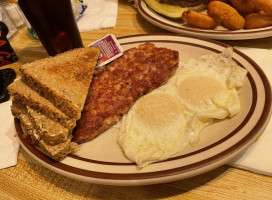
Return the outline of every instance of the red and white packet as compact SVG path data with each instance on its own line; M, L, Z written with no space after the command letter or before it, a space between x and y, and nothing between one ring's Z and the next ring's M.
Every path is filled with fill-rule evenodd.
M115 59L121 56L122 56L124 51L116 38L113 34L107 34L107 35L92 43L87 46L90 46L97 47L101 49L101 53L99 58L97 66L103 66L109 63Z

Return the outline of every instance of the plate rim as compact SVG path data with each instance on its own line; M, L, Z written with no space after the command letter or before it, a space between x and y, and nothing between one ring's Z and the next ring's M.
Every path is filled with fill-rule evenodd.
M176 33L186 34L186 35L202 37L210 39L229 40L237 40L258 39L262 38L271 37L272 35L272 26L256 29L248 29L248 32L246 29L234 31L228 30L219 31L204 29L189 27L185 26L179 27L178 25L174 25L166 23L159 19L162 19L175 23L175 22L162 16L158 14L150 8L149 7L144 1L145 0L139 0L137 4L137 7L140 14L148 21L154 25L159 27L165 30L170 31ZM154 17L147 13L147 11L148 11L154 14L157 18ZM268 34L264 36L260 34L266 33ZM258 36L256 36L256 33L258 33ZM143 7L144 4L146 8Z
M63 168L70 167L71 172L78 170L72 167L60 162L53 162L50 167L48 163L53 161L37 150L31 145L22 140L19 135L20 142L23 147L35 160L39 162L43 165L51 170L69 177L85 181L99 184L114 185L142 185L158 183L167 182L175 180L178 180L192 176L188 175L182 176L182 173L179 173L175 170L169 173L167 177L163 176L162 177L156 176L152 178L146 178L145 174L138 175L138 179L129 179L129 174L122 174L128 176L122 179L110 179L106 175L104 178L90 177L89 171L81 169L83 174L74 174L67 171L63 171ZM236 155L244 150L253 142L255 137L257 137L262 133L266 126L269 120L269 116L271 115L271 101L267 101L267 97L264 104L268 109L263 108L263 112L265 112L265 116L261 115L260 119L263 119L262 122L259 122L253 127L259 130L252 131L248 139L244 141L242 146L236 143L236 147L229 153L223 157L216 155L217 159L208 158L214 161L212 162L204 162L207 164L202 166L198 168L204 167L197 173L203 173L211 170L221 165L220 162L224 163L227 161L223 159L231 159L234 151ZM247 60L253 67L258 73L262 79L262 82L265 90L268 95L268 99L272 100L271 99L271 87L267 78L262 69L249 57L234 47L234 52L238 54ZM116 38L119 40L132 38L139 37L150 37L159 36L180 37L191 38L204 41L213 43L220 46L224 47L229 46L225 44L217 41L189 36L178 35L170 33L168 34L144 34L130 35ZM214 167L205 170L205 168L211 164L217 163ZM15 120L16 130L20 129L20 125L18 125L18 120ZM190 166L184 169L192 172L195 170L193 169L189 170ZM42 159L37 158L37 153L41 155ZM139 40L134 42L139 43ZM170 41L172 39L167 39ZM198 174L193 174L194 176Z

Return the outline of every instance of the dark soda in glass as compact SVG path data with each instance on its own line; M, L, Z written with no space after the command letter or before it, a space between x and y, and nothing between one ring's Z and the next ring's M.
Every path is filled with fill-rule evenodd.
M71 2L70 0L19 0L18 3L20 7L25 15L27 19L37 34L40 40L50 56L53 56L57 54L74 48L83 47L83 44L81 38L75 18L73 12Z

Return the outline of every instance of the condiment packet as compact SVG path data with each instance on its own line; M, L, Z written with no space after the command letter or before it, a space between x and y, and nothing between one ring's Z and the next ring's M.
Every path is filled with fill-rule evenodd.
M97 66L103 66L109 63L115 59L123 55L124 50L123 50L115 36L112 34L107 34L107 35L103 37L88 45L88 46L99 47L101 50L101 52Z

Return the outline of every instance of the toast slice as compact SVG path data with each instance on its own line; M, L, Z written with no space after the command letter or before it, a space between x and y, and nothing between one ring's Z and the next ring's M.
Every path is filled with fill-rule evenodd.
M71 118L66 115L60 110L55 107L52 103L40 95L29 87L20 79L8 86L9 93L13 96L13 101L16 106L22 108L20 109L24 109L22 105L25 105L37 111L46 116L52 120L59 123L68 129L71 130L75 127L76 123L76 119Z
M20 115L23 114L27 114L27 111L26 106L19 101L12 100L11 111L14 117L18 119L20 119Z
M79 119L85 102L92 76L100 54L100 49L95 47L88 47L84 48L80 48L72 50L59 54L54 57L51 57L35 61L29 64L23 65L19 70L21 73L21 77L24 82L34 90L47 99L70 118Z
M26 128L29 129L35 130L36 137L35 141L40 141L38 140L42 139L47 143L50 145L54 145L67 141L68 137L70 137L72 132L72 130L69 131L68 129L64 127L60 124L52 120L30 108L29 107L24 105L17 101L13 101L11 106L11 110L14 116L24 122ZM34 134L29 134L32 135Z
M78 149L77 143L71 142L71 138L72 138L70 135L69 139L62 143L55 145L51 145L45 142L44 140L40 139L39 141L33 140L33 136L35 139L35 136L36 130L35 130L33 125L32 125L27 122L31 121L28 117L27 119L27 115L25 115L23 120L20 119L21 123L21 126L25 136L26 137L30 136L31 139L34 145L38 147L44 154L53 159L58 161L63 159L64 158L69 154L77 151Z
M75 142L71 142L72 137L70 135L69 139L62 143L55 145L51 145L47 144L44 140L41 140L39 143L39 147L43 153L57 161L61 160L67 156L69 154L78 151L78 146Z
M39 133L40 138L44 140L47 144L52 145L54 145L62 143L68 140L68 137L72 136L71 135L71 129L70 131L66 128L64 127L60 124L56 122L51 120L45 116L28 107L27 106L28 115L31 120L32 124L34 125L34 129Z
M78 150L78 145L71 141L73 135L64 134L60 135L60 130L58 126L54 127L49 124L42 129L44 130L37 129L37 125L40 125L33 120L34 117L38 121L43 118L42 115L26 107L22 104L12 104L11 108L13 113L15 114L14 116L20 120L24 138L30 138L31 143L35 146L39 148L43 153L55 160L60 160L64 158L69 154L74 152ZM55 128L55 133L59 134L58 135L58 141L56 144L56 137L53 136L54 132L48 132L45 128ZM43 126L47 123L42 123ZM52 123L58 124L55 122Z
M36 144L37 145L39 143L40 139L40 137L37 131L35 130L31 121L27 114L23 112L21 112L21 113L18 117L20 120L22 129L24 134L23 137L26 138L30 138L32 144Z
M77 143L72 142L72 131L76 124L76 120L80 118L81 114L86 98L100 52L100 49L95 47L88 47L71 50L56 56L36 61L32 63L24 65L19 69L21 73L21 78L10 85L8 89L12 97L12 103L11 110L15 118L20 119L22 129L24 133L23 135L25 139L36 147L45 154L55 160L60 160L64 158L69 154L78 150Z

